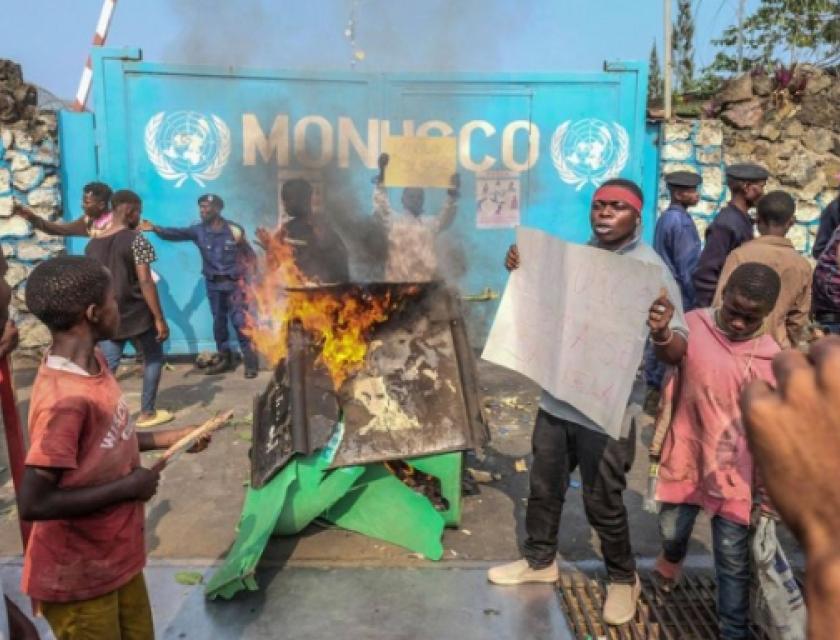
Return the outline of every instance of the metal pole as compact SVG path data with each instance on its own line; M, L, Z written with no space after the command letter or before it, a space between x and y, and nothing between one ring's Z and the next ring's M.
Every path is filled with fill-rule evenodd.
M671 87L672 83L672 35L673 27L671 21L671 6L672 0L664 0L663 15L664 37L664 81L663 85L664 95L664 116L666 121L671 119L672 111L672 91Z
M739 0L737 15L738 30L737 37L737 43L736 47L737 53L737 72L740 73L743 68L743 28L745 5L745 0Z
M18 413L11 369L8 355L0 360L0 408L6 440L9 467L16 500L18 499L22 482L26 452L21 421ZM31 523L18 518L24 551L27 546L31 530Z
M92 46L101 46L105 43L112 19L114 10L117 0L104 0L96 27L94 36L92 42ZM89 95L92 81L92 62L90 54L86 61L73 106L73 110L78 111L83 111Z

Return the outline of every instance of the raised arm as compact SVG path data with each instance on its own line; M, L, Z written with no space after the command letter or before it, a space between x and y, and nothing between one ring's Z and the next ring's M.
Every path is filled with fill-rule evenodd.
M387 191L384 185L385 177L385 173L389 160L388 154L382 153L378 158L379 173L374 179L373 204L373 214L375 218L383 224L387 224L393 217L395 212L391 207Z
M654 346L657 359L667 364L676 365L682 361L687 349L687 341L682 332L672 327L675 311L675 307L668 296L667 291L663 288L659 296L652 304L649 311L648 322L651 341Z
M83 216L71 222L53 222L40 217L30 209L15 202L13 209L13 214L27 220L34 228L50 235L68 237L88 237L88 232L87 217Z
M457 201L459 196L460 182L460 176L456 173L451 178L451 186L447 191L447 195L446 200L437 218L438 224L438 232L444 231L450 227L454 221L457 211Z
M187 227L162 227L154 224L144 219L138 228L142 231L149 231L153 232L163 240L179 242L190 241L197 242L197 230L195 225Z

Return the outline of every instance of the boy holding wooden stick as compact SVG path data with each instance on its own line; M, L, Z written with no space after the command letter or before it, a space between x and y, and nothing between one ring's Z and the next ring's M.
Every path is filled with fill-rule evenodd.
M120 318L110 273L97 261L87 257L63 256L41 263L29 276L26 291L26 306L50 329L53 342L34 382L29 417L30 445L19 499L20 517L34 523L24 562L22 590L40 603L41 609L58 640L84 638L120 638L130 640L153 638L152 615L142 571L145 564L143 504L157 492L160 470L141 467L139 451L165 449L193 431L191 427L153 432L136 433L120 388L95 344L115 336ZM209 435L194 444L193 452L207 448Z

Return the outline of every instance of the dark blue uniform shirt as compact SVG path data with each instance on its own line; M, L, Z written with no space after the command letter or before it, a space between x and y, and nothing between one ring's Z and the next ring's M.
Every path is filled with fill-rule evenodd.
M207 223L200 223L187 227L178 228L168 227L156 227L155 232L163 239L171 241L192 241L198 246L202 259L202 272L209 284L238 281L247 277L255 261L255 253L246 239L242 227L228 220L221 218L223 224L216 228Z
M701 243L698 231L690 215L682 205L672 203L662 214L656 224L653 247L665 263L673 275L679 287L684 311L689 311L695 307L695 291L692 279L700 255Z
M753 223L746 213L739 209L730 202L721 209L706 231L705 242L693 279L695 290L696 308L703 308L711 306L723 266L729 253L754 237Z

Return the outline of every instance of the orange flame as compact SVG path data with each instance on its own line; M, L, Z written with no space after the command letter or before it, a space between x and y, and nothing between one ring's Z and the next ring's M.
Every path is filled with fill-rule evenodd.
M326 367L336 389L363 364L367 351L368 338L373 327L385 321L406 295L419 291L416 286L406 287L395 296L388 292L378 297L357 289L346 290L314 289L309 291L298 289L318 285L300 271L294 260L294 248L284 238L275 236L267 240L265 267L249 288L250 308L246 331L252 340L255 348L274 365L287 357L289 325L296 321L309 333L320 350L318 361Z

